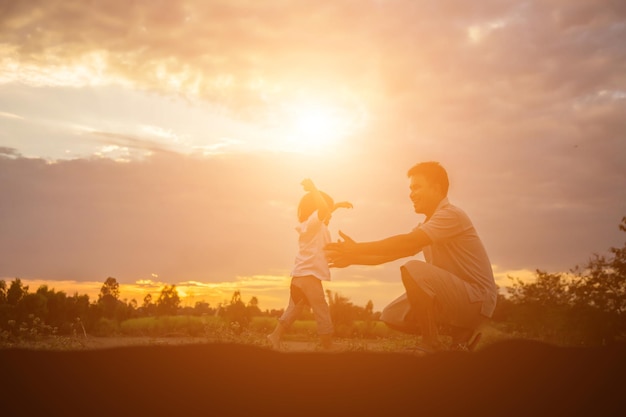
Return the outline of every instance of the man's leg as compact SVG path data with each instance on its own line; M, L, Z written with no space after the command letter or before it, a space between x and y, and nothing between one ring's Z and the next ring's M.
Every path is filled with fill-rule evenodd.
M434 305L434 297L425 292L410 275L405 268L401 268L402 281L406 291L408 299L422 333L422 337L425 347L435 350L440 350L442 347L439 337Z
M479 331L482 320L478 319L474 325L468 325L465 327L451 326L451 337L452 341L450 348L451 350L466 351L473 351L480 340L482 335Z
M394 330L409 334L418 335L422 333L418 323L416 321L414 312L411 307L407 294L405 293L398 297L382 309L380 320L384 322L386 326Z
M424 335L424 343L431 344L433 348L441 348L441 343L438 336L438 325L445 325L453 329L453 344L464 343L468 345L476 329L481 316L480 312L482 303L470 301L465 282L451 273L428 263L420 261L409 261L401 267L402 280L407 292L407 296Z

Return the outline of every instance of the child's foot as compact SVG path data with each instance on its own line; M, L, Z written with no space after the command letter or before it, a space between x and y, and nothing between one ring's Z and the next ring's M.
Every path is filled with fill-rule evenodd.
M415 344L415 345L408 347L403 350L404 352L418 356L424 356L428 355L433 354L439 351L439 350L434 348L431 346L419 343Z
M343 348L339 345L335 343L331 343L330 345L326 344L320 344L319 346L319 350L323 352L338 352L343 351Z
M340 350L339 346L333 342L332 337L329 335L320 335L320 342L319 346L322 351L328 351L328 352Z
M273 349L278 350L280 349L280 339L272 333L266 336L267 339L270 343Z

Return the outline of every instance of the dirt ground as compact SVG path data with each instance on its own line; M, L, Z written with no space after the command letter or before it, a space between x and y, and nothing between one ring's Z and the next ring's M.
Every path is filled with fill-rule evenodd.
M103 349L127 346L160 346L190 344L197 344L212 343L204 337L175 336L165 337L99 337L89 336L86 338L77 339L77 344L83 348L92 349ZM339 351L352 351L356 350L377 351L389 350L386 346L384 342L376 341L361 341L357 342L346 340L336 340L334 350ZM281 342L281 351L288 352L300 352L315 351L320 350L316 341L287 341ZM270 349L269 343L258 345Z

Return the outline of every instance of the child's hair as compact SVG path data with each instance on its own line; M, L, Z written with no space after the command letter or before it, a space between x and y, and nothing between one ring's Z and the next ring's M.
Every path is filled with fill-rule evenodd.
M300 222L304 222L317 208L315 202L314 196L309 192L302 197L298 206L298 218ZM334 204L334 200L327 194L325 192L319 191L322 196L325 200L329 208L329 211L332 211Z

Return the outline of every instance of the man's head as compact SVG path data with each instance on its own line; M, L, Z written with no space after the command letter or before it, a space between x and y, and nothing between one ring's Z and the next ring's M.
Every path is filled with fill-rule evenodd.
M446 170L436 161L418 163L409 170L407 174L410 180L410 198L413 203L416 214L417 213L425 214L428 218L432 214L441 200L447 197L449 182Z
M309 192L304 195L301 199L298 208L298 218L299 222L303 222L317 209L314 196ZM333 209L334 201L330 196L324 192L320 191L320 193L325 200L329 208Z

